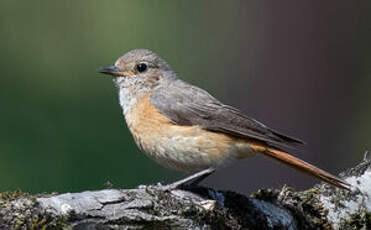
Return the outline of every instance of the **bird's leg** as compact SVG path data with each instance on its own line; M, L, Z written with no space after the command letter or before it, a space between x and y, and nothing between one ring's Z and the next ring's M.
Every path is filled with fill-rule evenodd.
M200 171L185 178L180 180L164 186L164 189L167 190L171 190L176 189L180 187L188 184L191 187L196 185L199 183L214 172L215 172L215 169L213 168L207 168L207 169Z

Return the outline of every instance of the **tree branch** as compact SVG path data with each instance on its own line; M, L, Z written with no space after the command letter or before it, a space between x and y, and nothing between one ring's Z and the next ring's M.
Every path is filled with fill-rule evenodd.
M187 190L162 191L161 186L145 186L135 189L108 189L97 191L87 191L79 193L29 195L18 191L0 194L0 229L293 229L371 229L371 160L366 158L355 167L346 171L341 176L355 187L355 191L348 192L323 184L304 191L296 191L288 187L272 190L268 189L260 190L249 197L228 191L217 191L211 188L198 187Z

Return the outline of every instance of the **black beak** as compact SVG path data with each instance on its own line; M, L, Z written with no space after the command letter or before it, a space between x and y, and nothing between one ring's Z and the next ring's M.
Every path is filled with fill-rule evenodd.
M118 67L114 66L105 66L107 67L102 67L96 71L99 73L115 76L118 77L116 76L121 76L123 75L123 71Z

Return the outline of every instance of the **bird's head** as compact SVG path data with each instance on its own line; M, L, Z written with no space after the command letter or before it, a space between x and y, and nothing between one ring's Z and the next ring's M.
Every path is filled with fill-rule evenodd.
M98 72L109 75L113 76L113 80L119 89L124 88L131 88L133 90L138 90L142 91L149 90L155 87L164 79L174 78L175 76L172 71L170 66L160 57L152 51L144 49L137 49L128 52L122 56L111 66L102 67Z
M137 49L128 52L122 56L111 66L102 67L98 72L104 74L111 75L115 84L119 91L120 104L125 114L138 100L138 99L151 93L153 89L161 85L163 86L175 79L176 79L176 74L172 71L170 66L160 57L152 51L144 49Z

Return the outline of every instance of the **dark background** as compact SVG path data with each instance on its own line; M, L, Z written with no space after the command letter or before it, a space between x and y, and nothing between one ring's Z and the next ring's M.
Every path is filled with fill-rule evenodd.
M137 149L124 122L116 91L110 79L95 72L98 67L111 64L122 54L134 48L148 48L154 50L170 63L182 78L206 89L222 101L241 108L251 116L278 130L306 141L308 145L294 154L333 173L338 173L360 161L364 152L371 147L371 10L369 1L228 1L217 3L213 1L182 1L8 1L0 1L0 190L5 191L18 188L31 193L56 191L61 192L103 188L106 181L112 182L115 187L131 188L141 184L172 181L185 175L161 167L149 159ZM301 189L311 186L316 180L262 157L242 161L213 175L206 183L217 188L232 189L246 194L262 187L279 187L285 184Z

